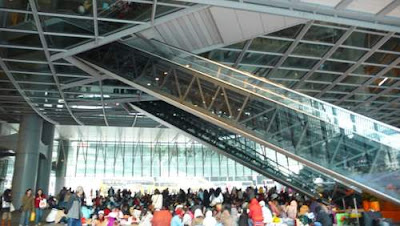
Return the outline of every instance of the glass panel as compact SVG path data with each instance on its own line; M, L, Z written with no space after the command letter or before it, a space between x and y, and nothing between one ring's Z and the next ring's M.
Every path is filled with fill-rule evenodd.
M281 78L300 79L304 74L305 76L306 72L302 71L289 70L279 69L273 74L269 75L269 78L274 79Z
M400 38L396 37L393 37L389 39L380 49L391 51L395 51L399 52L400 50Z
M274 66L277 62L279 60L280 56L269 55L253 53L246 53L241 62L241 64L261 65L263 65Z
M398 55L383 53L375 53L365 61L369 63L380 64L385 64L387 65L394 61L395 59L399 57Z
M334 29L335 28L322 27L313 25L308 31L305 35L303 39L307 40L314 41L329 43L336 43L340 38L345 31L344 30Z
M286 178L295 174L292 170L284 166L278 166L279 171L271 171L277 168L267 167L265 162L260 160L257 150L248 148L246 144L232 139L226 140L230 134L214 124L231 126L235 129L247 131L248 137L259 140L261 144L272 144L280 147L279 151L288 155L293 154L307 160L308 164L312 163L335 172L335 176L341 175L357 182L357 186L367 186L374 189L375 193L387 195L396 199L400 199L400 194L386 189L387 182L370 174L381 174L396 173L400 167L398 161L394 164L382 161L380 154L385 150L392 151L396 156L400 150L397 140L400 136L400 130L390 126L305 95L256 77L152 40L142 41L132 40L126 45L115 42L78 55L89 61L134 82L136 84L164 96L165 100L178 106L182 104L208 118L212 123L196 118L192 121L193 115L175 108L172 109L160 102L140 102L135 104L156 116L171 123L177 123L195 136L200 137L224 150L228 150L248 161L255 167L275 175L280 174ZM165 92L155 80L160 74L152 72L152 67L164 69L168 66L176 71L175 86L179 92L181 83L187 90L183 97L177 92ZM198 89L189 89L196 79L206 79L215 91L210 103L205 105L199 105L192 100L197 96ZM347 86L339 83L329 93L352 92L358 85ZM131 56L149 63L149 66L131 67ZM331 64L327 69L336 68L337 71L344 71L349 65L326 61ZM366 93L382 92L380 88L372 90L366 89ZM322 88L327 84L313 84L316 89ZM298 62L292 62L292 65L308 62L300 58ZM239 103L246 103L236 115ZM300 140L299 131L304 131L304 136ZM243 147L243 143L247 148L234 148L235 144ZM312 67L315 62L311 62L308 67ZM190 95L192 90L197 95ZM114 55L122 56L115 59ZM250 142L246 137L244 142ZM134 73L135 69L141 72ZM289 62L294 60L288 58ZM144 72L144 76L139 75Z
M352 72L355 74L371 75L375 75L384 68L375 66L368 65L360 65L360 66Z
M301 58L293 57L288 57L285 62L284 62L282 66L285 67L301 68L310 69L318 62L318 60L314 60Z
M223 48L232 49L236 49L241 50L243 49L245 44L247 41L243 41L243 42L236 43L225 47Z
M327 71L344 72L352 65L348 63L346 63L336 62L327 60L320 66L319 70Z
M118 19L124 20L139 21L143 22L151 20L152 4L148 4L132 2L118 1L114 4L113 4L103 12L99 12L99 17Z
M1 11L0 14L1 21L0 23L0 27L6 28L19 29L34 31L36 30L36 26L34 26L34 23L32 23L33 20L31 15L30 14L11 12L5 12Z
M254 39L252 43L249 48L249 50L259 51L270 52L284 53L287 49L290 46L291 42L287 41L270 39L258 37L259 38Z
M60 13L67 14L71 14L85 16L91 16L93 13L92 2L91 0L79 1L60 1L56 2L50 1L42 1L36 0L38 6L37 8L42 12Z
M321 57L332 47L321 45L317 45L305 43L299 43L292 53L296 55L312 56L317 57Z
M239 55L241 53L237 52L221 50L215 50L211 56L210 59L221 62L226 63L234 63Z
M54 48L65 49L69 47L71 47L84 41L87 41L91 39L77 38L72 38L60 36L53 36L47 35L45 36L47 44L49 48Z
M366 52L366 51L352 49L344 48L338 48L334 53L332 56L332 58L337 59L353 61L356 61L360 59Z
M43 30L46 32L50 32L69 33L74 34L93 35L93 20L91 19L79 19L75 18L59 17L40 16L42 23Z
M45 61L46 61L46 58L43 51L35 50L20 49L14 48L0 48L0 50L2 53L4 58L26 60Z
M286 38L295 38L297 35L301 30L304 25L303 24L299 24L301 25L298 25L281 30L274 32L270 34L267 35L271 36Z
M318 72L314 72L310 77L309 80L321 81L332 82L337 79L340 75L335 74L323 73Z
M38 35L36 34L32 34L16 32L8 32L0 31L0 44L9 45L24 46L33 47L37 47L42 48L41 43Z
M381 38L382 36L377 35L368 33L358 32L353 32L349 37L344 43L344 45L354 46L359 47L370 48L374 46Z

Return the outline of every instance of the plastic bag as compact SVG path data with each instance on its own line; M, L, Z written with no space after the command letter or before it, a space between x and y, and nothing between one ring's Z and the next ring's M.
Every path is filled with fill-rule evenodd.
M36 213L33 211L32 210L30 217L30 222L34 222L36 217Z

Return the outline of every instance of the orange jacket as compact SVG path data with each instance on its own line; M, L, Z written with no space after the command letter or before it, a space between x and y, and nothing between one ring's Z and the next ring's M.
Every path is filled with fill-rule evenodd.
M152 225L155 226L163 226L170 225L171 223L172 216L170 212L167 210L161 210L159 211L155 211L152 220Z
M254 221L263 221L263 216L262 209L257 200L258 199L253 198L250 203L249 208L249 218L250 218Z

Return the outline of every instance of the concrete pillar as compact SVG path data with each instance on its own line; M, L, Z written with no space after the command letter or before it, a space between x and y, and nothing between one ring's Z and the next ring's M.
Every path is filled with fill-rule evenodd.
M43 124L43 128L42 133L41 140L44 145L45 150L41 150L46 154L46 156L42 155L40 155L39 164L38 175L37 184L37 188L41 188L43 190L44 194L48 195L49 189L49 185L50 177L52 166L52 153L53 149L54 131L55 128L54 125L44 120Z
M21 199L27 189L30 188L36 191L37 172L39 160L39 150L42 131L43 119L36 115L26 115L23 116L20 124L19 131L18 141L15 160L13 180L12 182L13 202L14 206L18 209L21 205Z
M57 194L65 185L66 170L67 168L68 156L70 143L69 140L60 140L58 150L58 156L56 170L56 177L55 190L55 194Z

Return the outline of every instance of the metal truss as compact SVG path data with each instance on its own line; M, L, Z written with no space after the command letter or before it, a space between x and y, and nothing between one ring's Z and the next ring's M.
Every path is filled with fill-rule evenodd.
M33 15L34 20L36 25L36 29L37 29L44 53L48 62L49 67L53 77L55 83L59 92L60 96L64 103L64 105L71 116L79 125L83 125L83 124L73 113L68 103L65 99L66 99L61 87L57 73L53 63L51 62L50 57L50 53L46 39L43 33L43 29L41 23L36 6L36 4L34 0L29 0L30 5Z
M354 165L367 152L363 151L389 144L368 136L373 129L373 125L378 123L367 118L321 102L315 99L310 99L316 106L325 105L308 111L305 102L297 108L294 103L287 102L289 97L294 98L295 93L280 86L270 86L266 89L265 85L270 83L251 75L244 74L234 69L230 69L219 64L207 61L174 48L152 41L153 46L163 45L161 49L166 51L158 55L134 48L118 43L110 44L79 55L82 60L99 71L111 77L158 98L237 134L247 137L260 144L268 147L313 168L363 189L368 189L378 195L392 200L397 198L391 197L365 185L363 181L355 181L343 175L342 170L362 175L367 174L362 168L354 170L346 168L335 169L329 162L334 162L331 156L341 156L346 155ZM353 130L349 127L342 128L337 122L341 122L347 113L354 124L351 114L357 119L365 122L362 129L358 128ZM340 137L351 133L351 138L345 138L346 142L337 142ZM265 114L258 114L272 107L278 110ZM274 94L280 90L284 92L284 98L280 95ZM175 55L163 58L167 53ZM335 108L330 114L328 108ZM133 61L137 64L125 64ZM171 53L164 49L171 48ZM259 116L248 120L253 115ZM260 83L255 87L255 82ZM171 76L171 70L175 76ZM318 112L314 116L312 112ZM116 55L123 57L112 57ZM395 145L390 147L396 149ZM301 98L311 98L305 96Z
M323 5L323 3L315 4L299 1L293 1L285 0L281 1L267 0L262 1L256 0L231 1L225 0L177 0L182 2L186 2L230 8L241 10L253 11L258 12L284 16L288 16L310 20L317 20L332 23L344 24L351 26L370 28L380 30L384 30L394 32L400 32L400 23L398 18L385 16L389 10L383 9L381 14L364 13L360 11L350 10L346 10L348 3L340 3L335 7ZM386 7L391 7L391 5L387 3Z

